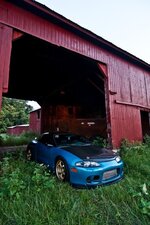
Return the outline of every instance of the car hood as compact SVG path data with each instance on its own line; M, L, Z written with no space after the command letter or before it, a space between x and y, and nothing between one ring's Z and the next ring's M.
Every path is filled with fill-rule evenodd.
M99 160L101 159L105 160L103 159L108 159L108 160L113 158L117 155L115 153L108 149L99 147L99 146L90 145L87 145L83 146L73 146L61 147L65 150L77 156L82 159L95 159Z

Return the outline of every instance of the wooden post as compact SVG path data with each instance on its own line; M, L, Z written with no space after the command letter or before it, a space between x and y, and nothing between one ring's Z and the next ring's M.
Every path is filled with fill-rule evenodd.
M1 109L2 97L2 93L6 93L8 90L9 75L10 59L11 55L12 41L12 37L13 29L9 27L2 24L0 24L0 111Z
M108 141L111 147L112 145L112 140L111 125L110 109L109 89L109 85L108 76L107 65L99 62L98 65L98 67L101 73L102 73L104 77L104 81L105 97L105 101L106 113L107 129L107 135Z

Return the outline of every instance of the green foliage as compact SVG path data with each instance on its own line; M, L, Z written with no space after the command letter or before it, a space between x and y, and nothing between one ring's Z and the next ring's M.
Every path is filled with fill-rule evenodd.
M137 188L130 187L129 192L130 195L134 198L135 198L138 203L139 209L141 212L141 213L146 215L150 217L150 193L148 193L148 188L150 191L150 182L147 182L147 184L145 183L136 187Z
M2 109L0 113L0 133L6 132L7 128L7 127L16 125L25 124L29 122L29 113L32 109L32 107L27 104L27 101L23 100L14 99L10 98L7 98L3 97L2 102Z
M146 135L145 134L144 140L145 144L149 147L150 147L150 136Z
M109 147L109 145L106 139L100 137L96 137L94 141L93 142L94 145L102 147Z
M22 134L18 136L14 135L9 135L1 136L0 134L0 146L16 146L28 144L31 140L38 136L38 134L33 132L23 132Z
M148 225L150 217L150 184L149 180L150 168L149 160L150 148L145 144L141 144L133 145L128 143L127 148L124 144L124 150L121 154L125 164L125 176L123 180L116 184L103 187L98 187L95 189L77 189L73 188L67 183L61 183L51 174L47 170L45 166L31 162L27 162L22 154L8 155L4 158L0 165L0 224L5 225L9 224L22 225L72 225L100 225L114 225L112 224L121 225Z
M122 140L122 142L120 148L120 155L124 154L123 155L130 153L128 152L131 152L131 150L139 151L140 154L142 150L143 151L144 148L145 150L145 145L141 142L136 141L132 142L130 142L126 139Z
M121 154L125 161L126 166L125 168L127 172L133 176L138 177L141 181L138 185L138 183L133 186L130 186L129 191L132 197L136 199L138 206L139 209L141 213L146 215L150 217L150 184L149 180L150 168L149 160L150 150L150 137L146 135L146 139L144 144L142 143L131 143L126 140L122 143L121 150Z
M34 139L33 138L38 136L38 134L34 132L30 131L26 132L24 132L19 136L21 137L28 138L30 140Z
M54 180L51 176L50 178L50 172L49 174L47 170L46 170L47 168L42 164L36 164L35 168L34 169L33 174L31 178L31 179L36 187L36 191L39 192L44 189L50 188L53 189L55 188L54 184Z
M25 177L24 176L24 175L19 167L13 168L11 165L11 161L14 160L11 153L10 155L9 153L9 157L4 157L2 162L1 163L1 180L0 199L3 198L18 199L21 197L21 193L27 188L28 188L29 182L28 184L29 178ZM46 167L41 164L41 165L33 163L32 164L33 170L31 175L30 178L30 185L36 186L36 192L39 192L41 189L54 187L53 183L53 179L50 179L50 174L46 171ZM26 162L23 158L23 154L21 159L24 164Z

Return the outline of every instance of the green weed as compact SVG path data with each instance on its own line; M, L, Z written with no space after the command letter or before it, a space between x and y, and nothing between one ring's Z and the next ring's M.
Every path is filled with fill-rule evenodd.
M94 145L102 147L109 147L109 145L106 139L100 137L96 137L93 142Z
M124 146L125 151L122 150L122 155L125 165L125 177L121 182L111 185L88 190L89 189L76 189L72 187L67 183L61 183L49 172L45 166L31 162L27 162L22 154L8 155L1 161L0 166L0 225L7 225L9 224L14 225L82 225L115 225L148 225L150 218L150 189L149 176L150 172L149 157L150 149L145 143L140 145L131 145L126 147Z
M0 135L0 146L15 146L24 145L28 144L31 140L38 136L39 135L33 132L25 132L23 133L22 134L18 136L14 135Z

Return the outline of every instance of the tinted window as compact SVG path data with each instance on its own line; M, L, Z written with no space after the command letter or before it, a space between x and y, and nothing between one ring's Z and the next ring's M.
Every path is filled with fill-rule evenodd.
M46 134L42 135L39 139L40 142L44 144L48 143L49 139L49 134Z
M69 134L55 134L54 137L55 141L58 146L65 145L72 145L79 144L77 145L82 144L80 145L85 144L89 143L89 142L86 138L79 135Z
M50 134L44 134L39 138L39 142L43 143L44 144L48 144L55 145L53 138Z

